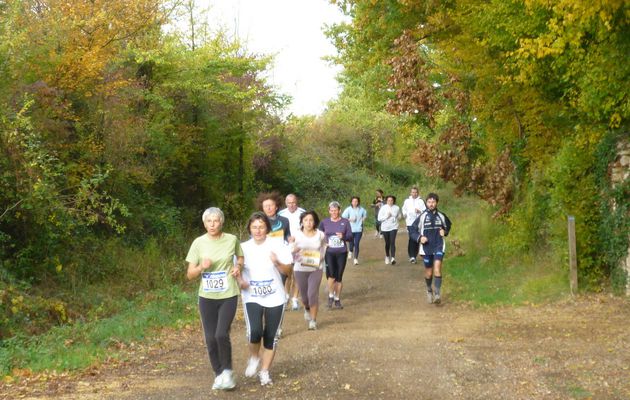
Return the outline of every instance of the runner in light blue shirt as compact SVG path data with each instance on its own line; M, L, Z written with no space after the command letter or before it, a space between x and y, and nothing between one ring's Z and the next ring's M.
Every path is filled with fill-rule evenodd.
M342 213L342 217L349 220L353 236L353 241L348 243L349 248L348 259L354 258L354 265L359 265L359 245L363 232L363 225L364 221L367 217L367 213L365 209L360 206L360 198L354 195L351 199L351 205L346 208Z

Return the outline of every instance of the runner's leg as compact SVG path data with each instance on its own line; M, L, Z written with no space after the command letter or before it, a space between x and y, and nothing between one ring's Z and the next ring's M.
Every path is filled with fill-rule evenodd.
M225 367L221 365L218 350L218 344L215 337L215 333L217 328L219 304L217 300L213 300L201 297L199 297L199 311L207 350L211 365L216 376L220 375Z

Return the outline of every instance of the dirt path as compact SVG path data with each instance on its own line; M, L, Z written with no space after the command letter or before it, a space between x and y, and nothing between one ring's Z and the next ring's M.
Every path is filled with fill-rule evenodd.
M146 348L132 350L128 361L101 365L78 375L41 379L24 379L18 384L0 386L0 398L57 399L328 399L630 399L630 304L628 300L602 296L581 298L549 305L480 310L449 301L448 260L443 289L445 302L439 306L425 304L421 268L406 261L406 233L400 232L398 243L398 265L383 265L382 241L368 234L362 242L362 261L360 266L348 266L344 278L344 310L322 311L318 319L319 330L307 331L302 312L286 312L283 335L272 370L273 387L263 389L255 378L247 379L243 375L247 354L243 320L240 316L233 326L232 338L235 370L238 378L237 388L231 392L211 391L212 377L199 327L195 325L179 331L165 331L159 341Z

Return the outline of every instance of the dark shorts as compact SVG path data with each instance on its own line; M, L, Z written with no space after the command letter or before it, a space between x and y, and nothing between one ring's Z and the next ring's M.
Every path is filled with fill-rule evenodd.
M423 256L423 260L425 268L432 268L435 260L443 260L444 254L445 253L439 252L436 253L432 255L425 255Z
M342 279L346 265L347 257L348 252L338 253L332 253L327 251L325 255L326 267L326 278L334 278L336 282L342 282Z

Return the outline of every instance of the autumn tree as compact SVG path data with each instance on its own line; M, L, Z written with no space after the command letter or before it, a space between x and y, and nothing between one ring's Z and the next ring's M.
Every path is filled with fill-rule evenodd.
M476 193L499 207L499 216L514 210L507 220L516 231L533 232L524 238L529 245L547 236L560 247L564 236L562 219L567 213L578 214L583 276L595 277L591 282L600 281L610 264L604 265L601 257L594 253L592 243L599 240L594 228L602 217L598 210L588 206L589 200L597 196L597 182L606 182L593 175L598 159L594 157L609 136L617 136L628 127L628 66L625 60L629 44L627 3L613 0L593 3L585 1L490 1L462 0L453 2L387 1L350 0L336 2L352 21L332 27L328 32L339 51L338 62L345 67L342 82L361 82L368 92L377 93L383 107L422 128L428 133L418 138L414 160L425 164L428 172L454 182L459 189ZM521 209L538 211L525 213Z

